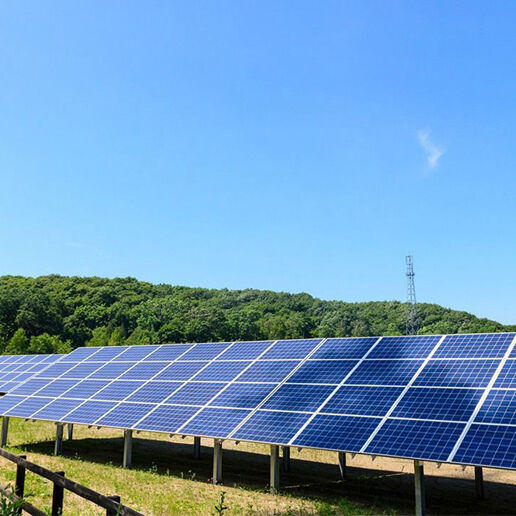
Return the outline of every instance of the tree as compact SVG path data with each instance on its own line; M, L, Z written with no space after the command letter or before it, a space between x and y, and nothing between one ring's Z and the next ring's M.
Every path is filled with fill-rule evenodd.
M15 355L23 354L27 354L29 349L29 339L26 334L25 330L20 328L15 332L13 336L8 343L5 349L5 353Z

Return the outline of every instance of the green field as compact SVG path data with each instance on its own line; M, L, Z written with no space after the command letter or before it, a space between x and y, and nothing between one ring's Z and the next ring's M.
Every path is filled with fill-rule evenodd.
M74 440L64 442L64 456L58 457L52 456L55 427L52 423L38 422L34 423L12 418L9 429L9 451L27 454L28 459L56 471L63 470L67 477L107 495L119 494L125 504L150 515L206 515L217 514L215 506L224 490L227 515L295 515L299 514L340 515L395 513L384 506L378 506L368 499L350 501L344 494L335 462L335 454L305 450L300 453L292 451L292 472L283 476L284 485L278 494L272 495L267 491L268 473L268 447L259 445L224 443L223 472L224 485L214 486L210 483L212 460L211 440L206 439L200 460L193 460L191 439L169 438L162 434L141 433L135 437L133 447L133 468L127 471L120 467L123 444L120 431L109 429L100 430L79 426L74 429ZM26 488L26 499L39 507L50 506L51 487L48 482L28 472ZM65 514L104 514L101 510L67 492L65 496ZM15 465L1 458L0 481L3 486L14 482ZM321 464L312 463L309 459L319 459Z

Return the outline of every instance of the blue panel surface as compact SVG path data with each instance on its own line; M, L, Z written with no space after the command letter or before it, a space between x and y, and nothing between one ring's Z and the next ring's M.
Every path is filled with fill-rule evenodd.
M427 419L457 421L468 421L480 399L484 391L483 389L461 389L439 388L410 388L402 399L393 412L391 417L402 417L418 419Z
M139 429L161 432L174 433L192 416L198 411L198 407L164 405L159 407L151 413L137 425Z
M382 385L388 385L403 386L407 385L423 363L423 361L419 360L366 360L360 364L350 377L346 380L345 384Z
M109 361L113 359L119 355L124 351L129 348L126 346L112 346L106 347L101 349L96 353L85 358L85 361L99 361L104 362Z
M228 342L223 343L215 343L197 344L189 351L180 358L180 360L198 360L209 361L215 358L232 344Z
M416 358L425 359L439 341L441 337L432 335L422 335L420 336L388 337L383 337L379 344L375 348L366 358L370 359L386 358L395 359L409 358L418 359Z
M164 345L157 349L151 354L146 357L144 361L173 361L177 359L182 355L192 348L192 344L186 344L184 345Z
M165 362L143 362L136 365L130 369L124 374L119 378L125 380L147 380L152 378L155 376L166 367L169 365Z
M262 384L252 383L248 384L244 383L233 383L213 400L210 405L225 407L248 408L255 408L271 391L278 386L275 384Z
M190 382L187 383L168 399L166 403L171 404L181 405L185 404L190 405L206 405L221 389L227 385L226 383L206 383Z
M288 444L289 441L309 418L309 414L258 410L231 437L237 439L282 444Z
M140 389L130 396L127 401L137 402L160 403L164 401L182 386L184 382L175 382L169 381L165 382L157 381L152 381L147 383Z
M110 383L106 380L83 380L69 390L61 395L62 397L67 398L88 399L98 391Z
M195 380L208 381L231 381L252 363L249 361L236 361L231 362L223 361L217 361L210 364L201 372L196 376Z
M64 358L66 362L80 362L99 351L102 348L96 347L79 347L74 350Z
M340 387L336 393L324 407L321 411L325 413L372 416L384 416L392 406L403 390L401 387L379 387L347 386L345 385Z
M153 380L162 380L185 381L189 379L207 365L207 362L195 361L191 362L177 362L173 363L156 376Z
M516 427L504 426L483 425L473 424L468 431L462 443L452 461L459 463L516 469Z
M185 426L181 428L181 432L188 435L207 436L217 438L226 438L231 432L246 416L250 414L251 410L232 409L204 408Z
M224 352L219 358L221 360L252 360L257 358L275 341L255 341L251 342L238 342Z
M302 339L304 340L286 341L279 341L260 358L266 360L277 359L290 359L292 360L305 358L321 341L323 339Z
M312 383L339 384L356 365L358 361L354 360L308 360L289 378L288 383Z
M128 369L128 364L121 362L117 363L111 362L113 363L108 363L103 366L92 374L91 374L90 378L95 379L107 379L112 380L116 379L125 373Z
M80 382L77 380L61 380L57 379L59 380L52 381L45 387L42 388L37 394L43 396L55 397L59 396L73 387Z
M313 359L359 359L363 357L375 343L378 339L378 337L362 337L360 338L332 338L323 343L319 349L310 357Z
M104 388L91 397L94 399L99 399L111 401L122 401L143 385L144 382L138 381L122 381L118 380L108 385Z
M0 397L0 415L4 415L7 411L24 400L25 398L24 396L20 396L9 394Z
M510 360L506 361L494 385L495 387L506 388L516 388L516 360Z
M29 417L40 409L45 405L53 400L50 398L32 397L29 397L8 411L5 415L26 418L31 418Z
M118 362L122 361L127 362L135 362L146 359L148 357L160 347L156 345L142 345L140 346L131 346L125 351L112 359L113 362Z
M51 383L52 380L48 379L33 378L13 389L11 392L20 395L29 395L33 394L37 392L46 386Z
M89 376L101 367L102 367L102 363L89 362L87 363L80 363L75 366L62 374L62 378L66 378L83 379Z
M500 360L469 360L465 361L455 360L430 360L420 374L414 383L417 386L439 386L462 387L486 387L499 364Z
M245 382L259 382L263 383L270 382L280 382L296 367L300 364L300 361L292 361L257 361L239 377L238 381Z
M433 358L502 358L516 334L506 334L500 333L498 334L455 335L450 335L446 336Z
M69 422L87 424L92 424L109 410L113 408L116 404L115 402L97 401L86 401L76 409L69 413L66 417L65 421Z
M313 412L324 402L335 388L334 386L318 385L299 385L285 384L280 387L265 403L262 407L267 409L300 411Z
M79 406L82 401L78 400L64 399L56 399L35 413L34 414L34 418L54 421L58 421L62 418L67 414Z
M130 428L146 415L154 406L149 404L135 403L130 403L124 402L119 405L96 421L96 424L102 426L112 426L120 428Z
M475 419L475 422L503 424L516 424L516 391L512 390L492 390L488 395L477 415Z
M426 460L445 461L456 443L466 423L454 423L402 420L391 419L386 422L366 449L365 453L391 456L422 459Z
M67 363L61 362L57 363L51 365L43 371L39 373L38 377L53 378L57 378L66 372L77 365L74 363Z
M380 418L373 418L327 415L317 415L295 440L292 445L345 451L352 452L358 452L366 441L374 429L379 425Z

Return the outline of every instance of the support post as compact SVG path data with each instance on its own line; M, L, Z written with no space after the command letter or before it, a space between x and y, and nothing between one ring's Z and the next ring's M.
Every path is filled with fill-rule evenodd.
M270 450L270 490L272 495L278 490L280 482L279 481L279 446L275 445L271 445Z
M475 485L477 497L480 500L484 500L485 496L484 491L483 474L483 470L482 467L475 466L474 471L475 469Z
M426 507L424 487L424 471L423 464L418 460L414 460L414 471L415 493L415 516L424 516L426 513Z
M70 422L67 426L67 440L73 440L73 424L71 423Z
M214 439L214 446L213 469L213 484L219 484L222 479L222 440L218 439Z
M54 455L58 456L62 454L63 446L63 432L64 424L60 423L56 423L56 438L55 442Z
M126 429L128 430L124 430L124 441L123 464L123 468L130 468L132 463L132 440L133 434L132 430Z
M199 459L201 454L201 438L199 437L194 437L194 451L193 449L194 455L194 459Z
M53 488L52 505L51 516L61 516L63 511L64 492L64 488L55 483L54 482ZM56 475L65 476L65 472L56 472Z
M344 452L343 452L338 452L338 463L341 479L346 479L347 477L346 455Z
M288 446L284 446L282 447L283 453L283 471L286 472L290 471L290 447Z
M9 417L3 415L2 420L2 426L0 442L0 447L4 448L7 444L8 430L9 421Z

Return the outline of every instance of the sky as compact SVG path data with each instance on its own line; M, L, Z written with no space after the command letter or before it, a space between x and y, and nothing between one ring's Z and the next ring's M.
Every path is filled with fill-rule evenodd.
M155 283L234 289L252 288L309 293L320 298L353 301L406 299L405 255L413 254L418 301L436 303L507 323L516 324L516 99L516 4L512 1L293 1L73 1L35 2L11 0L0 3L0 274L130 276Z

